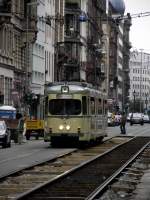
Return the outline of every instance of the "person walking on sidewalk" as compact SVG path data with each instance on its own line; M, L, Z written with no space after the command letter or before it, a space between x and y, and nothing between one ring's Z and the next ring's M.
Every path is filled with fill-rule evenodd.
M127 121L125 112L122 112L120 120L120 126L121 134L126 134L126 130L125 125L126 127L126 119Z

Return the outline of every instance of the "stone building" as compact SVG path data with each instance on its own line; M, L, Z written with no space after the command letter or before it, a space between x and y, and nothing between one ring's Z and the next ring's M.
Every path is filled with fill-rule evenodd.
M130 66L130 88L129 93L130 103L131 103L129 108L131 112L133 112L132 107L133 109L132 103L134 103L137 105L136 107L136 111L140 112L144 112L144 110L149 110L150 104L150 80L150 54L145 52L142 49L138 51L133 51L131 52L130 63L129 68ZM138 106L138 110L137 109Z
M130 58L130 53L131 45L129 36L130 30L131 25L132 25L131 21L131 17L130 14L127 14L127 18L124 19L124 28L123 33L124 31L123 38L123 87L122 85L123 89L122 104L123 109L127 110L128 108L129 102L129 98L130 82L130 75L129 77L130 70L129 66Z
M29 47L32 42L36 40L36 4L31 9L32 1L14 0L0 0L0 34L1 38L0 47L0 94L2 95L2 99L1 104L9 105L13 105L20 110L24 102L24 95L26 91L27 93L28 87L28 81L31 74L30 71L30 58L28 52Z
M130 25L130 19L118 21L116 17L124 14L124 1L112 0L56 0L58 1L50 0L41 1L33 0L0 0L0 33L2 40L0 44L0 104L14 105L18 109L30 107L33 114L37 117L41 116L42 112L44 91L44 86L46 82L61 81L76 81L87 82L107 93L110 100L114 103L110 106L115 109L115 106L123 107L127 100L124 98L127 96L129 86L126 82L128 79L128 70L129 50L130 46L128 40L129 29Z
M110 107L115 111L124 109L123 104L127 103L125 98L129 90L129 86L127 81L129 77L128 75L129 51L130 47L129 38L129 32L131 24L130 22L130 18L125 19L123 18L125 7L124 1L113 0L105 1L107 0L100 1L92 0L94 1L86 0L81 1L79 0L65 0L58 3L59 7L57 11L62 16L64 16L64 23L61 24L57 21L56 25L59 38L56 42L56 52L55 80L60 81L83 81L90 83L104 91L106 91L111 102Z
M45 82L53 82L54 80L54 74L55 44L55 2L57 1L51 0L50 1L46 0L44 1L38 1L37 10L37 30L38 30L36 39L34 43L30 47L30 52L29 52L32 58L31 67L32 73L30 87L29 97L31 98L31 102L29 102L30 110L30 116L36 118L43 118L43 109L44 105L43 104Z
M129 63L130 49L131 47L129 39L129 35L131 23L131 19L130 15L124 16L125 6L124 1L116 0L110 0L109 8L111 13L111 18L109 21L110 32L109 33L109 84L108 89L109 87L108 98L111 102L109 106L111 110L116 112L121 111L125 109L129 101L129 97L128 99L129 93Z
M60 11L59 15L64 16L64 22L61 24L56 23L57 29L57 33L59 34L58 38L56 42L56 65L55 80L60 81L79 81L88 82L98 87L99 87L104 79L104 74L101 67L102 53L101 48L102 50L102 38L103 34L102 25L102 18L105 13L105 1L98 1L82 0L84 1L76 0L73 1L69 0L61 1L61 5L57 11Z

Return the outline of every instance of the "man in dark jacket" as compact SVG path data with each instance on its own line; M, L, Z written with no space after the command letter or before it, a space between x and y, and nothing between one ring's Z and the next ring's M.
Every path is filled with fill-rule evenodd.
M122 112L122 113L120 121L120 126L121 134L126 134L126 127L125 129L126 121L126 117L125 112Z

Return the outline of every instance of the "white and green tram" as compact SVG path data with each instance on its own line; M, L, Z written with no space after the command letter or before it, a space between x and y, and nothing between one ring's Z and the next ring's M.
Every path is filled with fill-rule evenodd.
M50 141L52 146L53 146L65 143L72 143L81 145L87 143L96 141L101 140L106 136L106 132L105 132L107 124L107 101L106 94L102 92L91 87L91 85L85 83L71 82L65 83L60 82L56 83L47 84L45 88L45 121L44 141Z

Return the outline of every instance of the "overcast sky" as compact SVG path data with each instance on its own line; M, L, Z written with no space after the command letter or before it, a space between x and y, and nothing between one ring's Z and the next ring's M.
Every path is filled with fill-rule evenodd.
M148 17L140 17L132 19L132 24L130 34L130 40L134 49L135 47L137 50L142 49L144 49L144 52L149 52L150 54L150 16L146 16ZM131 15L134 14L146 12L150 12L150 0L124 0L125 2L126 9L125 13L128 13L128 11Z

